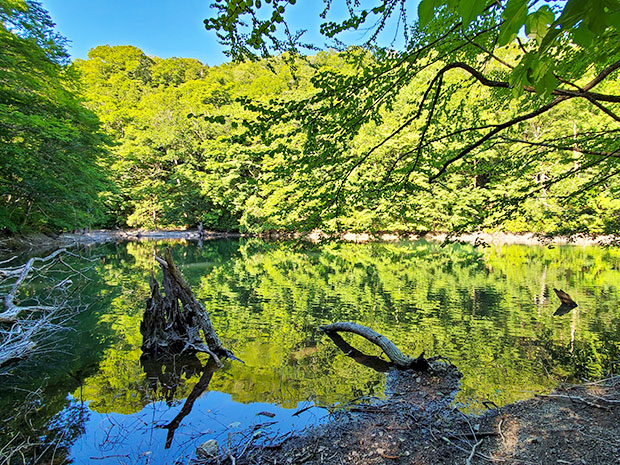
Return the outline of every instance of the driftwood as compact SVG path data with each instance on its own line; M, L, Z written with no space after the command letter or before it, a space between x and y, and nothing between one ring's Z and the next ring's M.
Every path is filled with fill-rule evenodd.
M395 366L400 369L413 369L419 371L427 371L430 367L429 363L424 357L423 353L416 358L410 357L403 354L393 342L386 337L365 326L356 323L348 322L337 322L319 327L320 330L327 333L346 332L354 333L363 337L381 348Z
M567 293L562 290L557 289L553 288L554 291L561 302L562 305L565 306L573 308L578 306L578 305Z
M52 261L61 254L67 251L64 249L60 249L44 258L36 257L29 259L25 265L17 267L4 269L0 270L0 281L6 279L13 277L17 277L16 281L12 285L10 291L5 294L3 298L5 309L0 315L0 323L13 323L17 322L19 315L25 312L36 310L51 311L56 310L56 306L31 305L33 306L19 306L15 304L15 299L20 287L34 268L34 264L39 261L44 263Z
M562 290L554 289L554 291L561 302L561 304L554 313L554 316L561 316L569 312L573 309L577 307L578 305L567 293Z
M224 348L215 331L206 310L193 294L190 287L173 261L170 249L166 249L163 259L155 255L155 259L160 265L163 272L163 287L165 295L161 294L159 284L152 273L150 280L151 296L147 302L146 310L140 328L143 338L142 351L147 354L154 355L165 353L172 354L179 354L185 352L204 352L210 354L218 365L221 366L220 357L227 357L236 359L228 349Z
M0 375L7 374L14 366L14 362L27 357L35 351L40 352L51 349L55 346L52 337L62 330L66 329L66 324L72 315L84 308L79 301L79 293L75 296L79 284L73 284L77 277L84 278L83 269L77 270L62 260L64 255L78 257L82 260L93 261L69 252L65 249L60 249L47 256L30 258L25 264L17 266L6 265L17 257L0 262L0 327ZM54 272L63 272L67 275L60 281L51 277ZM22 305L22 299L30 305ZM28 292L36 289L36 293Z

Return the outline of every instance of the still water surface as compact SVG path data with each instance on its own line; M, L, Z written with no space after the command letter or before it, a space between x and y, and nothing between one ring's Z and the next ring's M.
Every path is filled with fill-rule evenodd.
M356 363L316 329L319 325L337 321L356 321L388 336L407 354L443 355L465 374L457 400L465 410L478 411L487 400L500 406L552 388L560 382L597 378L615 370L620 359L620 249L592 247L501 246L481 248L457 244L444 247L424 241L398 243L299 245L248 240L220 240L203 244L146 242L110 244L81 251L85 255L98 258L81 297L91 304L53 351L32 361L0 385L0 411L5 434L21 431L44 440L63 439L57 455L77 463L117 464L185 462L195 455L196 446L213 438L224 448L250 439L267 440L325 421L338 405L358 399L383 396L386 375ZM226 361L224 369L210 372L206 357L169 360L159 364L141 360L139 324L149 291L148 274L158 271L152 259L154 249L171 246L173 256L208 311L223 343L246 363ZM552 288L564 289L580 306L556 315L559 302ZM380 355L377 348L353 336L348 341L368 354ZM26 401L36 406L25 420L15 413L15 406Z

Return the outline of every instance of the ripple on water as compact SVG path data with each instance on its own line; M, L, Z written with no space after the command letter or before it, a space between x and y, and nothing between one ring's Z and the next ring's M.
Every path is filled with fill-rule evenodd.
M225 368L214 373L206 389L194 399L193 407L179 423L169 449L165 448L168 430L158 427L171 422L183 409L202 378L207 358L199 358L199 366L183 371L173 362L155 376L141 364L139 325L148 290L154 243L134 243L103 246L88 253L106 256L104 262L88 272L92 282L84 291L84 298L95 303L77 319L74 334L63 342L62 350L41 360L41 365L0 387L0 407L8 429L26 431L11 409L26 398L25 392L38 391L42 408L37 411L38 435L49 434L47 424L63 436L69 457L80 463L115 455L97 463L123 463L125 455L146 463L149 457L168 459L192 456L196 446L211 438L226 445L229 433L233 442L262 423L277 422L258 428L270 437L323 421L326 410L316 407L294 417L293 413L307 406L327 406L366 396L383 396L386 376L356 363L316 329L321 324L337 321L356 321L390 337L405 353L447 356L464 374L457 400L475 409L488 399L500 406L552 387L558 379L579 379L603 375L620 359L619 250L590 247L563 247L550 250L543 247L509 246L481 249L460 245L441 247L432 243L328 244L306 250L284 244L253 241L206 241L201 249L194 244L171 244L172 251L199 299L204 303L222 340L245 364L226 362ZM580 306L562 315L554 315L559 304L552 288L564 289ZM377 348L354 336L345 336L353 346L380 357ZM275 414L273 419L258 414L263 410Z

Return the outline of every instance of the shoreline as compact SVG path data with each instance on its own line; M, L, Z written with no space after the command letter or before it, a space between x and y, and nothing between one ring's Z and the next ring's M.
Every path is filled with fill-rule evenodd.
M223 444L218 453L202 460L202 464L249 465L264 463L322 465L339 465L353 463L360 465L410 464L419 465L505 463L544 464L616 464L620 447L620 423L616 420L620 407L620 376L580 385L561 385L551 393L534 395L529 399L499 407L495 406L480 415L465 414L452 404L460 386L460 373L453 365L439 363L429 372L391 370L387 376L386 398L375 402L343 405L326 424L314 427L281 441L262 445L249 443L240 451L227 449Z
M57 247L68 247L74 245L92 245L112 242L164 240L189 240L194 241L233 238L259 238L267 240L290 240L301 239L313 243L318 243L324 240L339 240L353 243L412 241L423 239L429 241L467 243L475 246L502 245L526 245L535 246L564 245L587 246L620 246L620 236L612 235L590 236L584 235L547 237L535 233L479 232L456 235L452 236L445 232L417 233L352 233L348 232L330 235L326 234L321 231L313 231L305 235L298 233L279 232L251 233L203 231L202 237L197 229L179 230L158 230L129 229L125 230L92 230L79 233L44 234L40 233L23 236L12 236L0 239L0 250L11 252L42 250Z

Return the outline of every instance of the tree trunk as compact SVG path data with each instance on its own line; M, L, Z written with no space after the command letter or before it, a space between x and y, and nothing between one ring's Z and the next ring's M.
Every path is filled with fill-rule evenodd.
M423 353L416 358L410 357L403 354L393 342L386 337L369 328L356 323L348 322L338 322L331 324L322 326L318 328L326 333L339 332L350 332L361 336L380 347L394 365L400 369L413 369L419 371L427 371L430 367L428 361L424 358Z
M155 255L155 259L160 265L163 272L163 286L165 295L161 294L159 284L152 273L150 280L151 296L147 302L146 310L140 328L143 338L142 351L148 354L155 355L159 353L181 353L187 351L196 351L208 353L214 357L218 365L220 365L219 357L227 357L235 359L234 355L222 345L213 327L208 314L202 305L195 297L180 271L173 262L170 249L167 248L163 259Z

